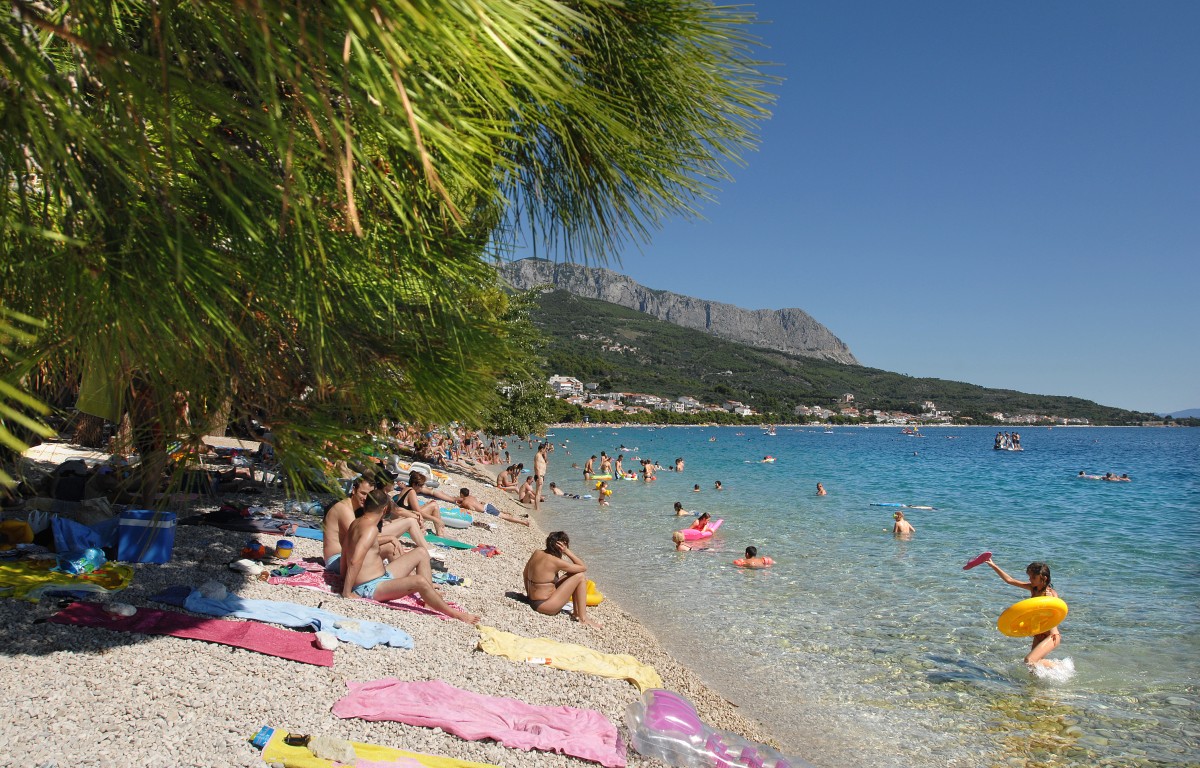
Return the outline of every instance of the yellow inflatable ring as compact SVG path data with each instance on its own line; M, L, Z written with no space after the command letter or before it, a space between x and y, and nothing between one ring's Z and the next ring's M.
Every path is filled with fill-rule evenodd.
M1037 635L1048 631L1063 621L1068 613L1068 605L1059 597L1042 596L1029 598L1018 602L1006 609L1000 616L997 622L997 626L1000 632L1011 637L1025 637Z
M603 594L597 589L594 581L588 580L587 583L587 592L586 603L588 607L594 607L599 605L604 599Z

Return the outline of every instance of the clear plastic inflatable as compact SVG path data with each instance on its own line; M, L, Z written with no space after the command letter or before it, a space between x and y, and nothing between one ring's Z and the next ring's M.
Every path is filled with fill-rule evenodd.
M661 689L652 689L645 692L640 700L626 707L626 724L631 734L631 744L639 754L659 759L676 768L813 768L810 764L800 759L783 755L769 746L749 741L738 735L714 729L704 723L689 700L673 692Z

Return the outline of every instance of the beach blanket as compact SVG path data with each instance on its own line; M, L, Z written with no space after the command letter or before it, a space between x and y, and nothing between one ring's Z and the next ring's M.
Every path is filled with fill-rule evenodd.
M529 638L481 625L479 648L489 654L501 656L523 663L530 658L545 658L547 666L569 671L578 671L610 678L628 680L642 692L654 688L664 688L663 681L653 667L639 662L634 656L622 654L604 654L584 646L560 642L543 638Z
M407 751L384 746L355 742L350 742L354 749L356 757L355 768L498 768L493 765ZM340 764L326 759L315 757L306 746L288 746L284 740L289 732L277 728L262 753L262 760L268 764L281 764L288 768L334 768Z
M342 585L342 578L340 574L327 572L320 564L303 562L294 564L305 568L305 572L291 576L269 576L268 583L272 585L283 585L310 589L340 596ZM365 601L393 609L413 612L449 620L451 617L429 608L418 594L411 594L389 601L383 602L357 596L352 599ZM462 609L459 605L446 600L451 608Z
M534 706L515 699L487 696L459 689L440 680L409 682L391 678L360 683L348 682L349 693L332 706L333 715L343 718L358 718L370 721L392 721L440 729L468 740L492 739L515 749L551 751L597 762L609 768L621 768L626 765L626 748L614 725L600 712L563 706L553 707Z
M57 564L54 559L0 562L0 596L36 601L45 593L76 590L82 593L91 592L115 592L123 589L131 583L134 571L130 566L109 562L93 573L69 574L50 570Z
M276 535L295 535L297 529L311 525L311 521L299 518L281 518L266 516L244 516L242 511L231 507L224 507L211 512L194 515L178 521L178 525L206 525L234 531L265 533Z
M294 661L321 666L333 666L333 652L317 648L313 635L267 626L252 622L239 622L190 616L182 613L142 607L131 617L116 616L108 613L101 605L93 603L73 603L47 620L52 623L92 627L115 631L168 636L205 641L244 649Z
M189 588L181 603L177 602L182 591L178 586L153 597L156 601L177 604L192 612L213 616L230 616L298 628L330 632L341 640L369 649L379 645L410 649L414 646L411 636L399 629L382 623L351 618L318 608L282 601L249 599L230 594L220 600L204 597L199 590Z

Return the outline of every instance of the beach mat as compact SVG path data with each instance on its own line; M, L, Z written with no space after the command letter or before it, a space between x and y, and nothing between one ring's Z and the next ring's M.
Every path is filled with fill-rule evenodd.
M124 589L132 582L133 568L110 561L93 573L69 574L51 570L57 563L54 559L43 560L25 560L0 563L0 596L31 600L36 600L48 592L79 590L81 592L112 592Z
M544 638L529 638L480 625L479 649L489 654L500 656L522 663L531 658L545 658L547 666L567 671L577 671L609 678L627 680L642 692L652 688L664 688L662 679L653 667L642 663L632 656L625 654L605 654L584 646L566 643Z
M310 589L330 594L341 595L342 575L325 571L323 566L314 563L302 562L297 564L304 568L305 572L292 576L269 576L268 583L272 585L282 585ZM411 594L391 601L383 602L357 596L351 599L364 601L396 610L407 611L449 620L451 617L429 608L418 594ZM449 606L456 609L462 609L459 605L447 600Z
M141 607L131 618L109 614L100 604L75 602L47 619L52 623L91 627L114 631L167 636L199 640L235 647L290 660L320 666L333 666L333 652L318 648L314 641L315 635L287 630L247 621L232 621L192 616L176 612Z
M385 766L394 768L499 768L491 764L472 762L453 758L406 751L384 746L355 742L350 742L355 753L357 765ZM341 764L315 756L306 746L289 746L285 741L289 731L276 728L262 753L262 762L273 765L281 764L287 768L335 768Z
M615 726L602 714L596 711L565 706L536 706L516 699L488 696L460 689L439 680L410 682L386 678L362 683L348 682L349 693L333 704L332 713L339 718L356 718L372 721L392 721L442 730L468 740L492 739L514 749L550 751L600 763L607 768L623 768L626 764L626 748Z
M327 631L342 641L355 644L367 649L382 645L406 649L413 649L413 639L405 632L393 626L377 622L351 618L321 608L275 600L263 600L243 598L234 594L227 594L220 599L206 597L197 589L176 586L168 589L151 598L157 602L178 605L191 612L221 618L229 616L316 632Z

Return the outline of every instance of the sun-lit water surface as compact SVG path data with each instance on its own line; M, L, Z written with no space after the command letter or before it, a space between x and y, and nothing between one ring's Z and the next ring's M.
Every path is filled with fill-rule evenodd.
M582 428L556 430L549 479L576 494L592 490L570 463L625 446L664 465L656 483L617 481L607 510L593 502L554 498L540 522L547 530L565 528L603 590L649 625L673 653L780 737L792 751L821 766L1200 765L1200 565L1200 430L1118 429L1022 429L1023 454L991 451L994 429L930 428L918 439L893 428L780 428L774 438L749 425L742 428ZM1051 658L1071 659L1076 671L1065 680L1034 678L1020 662L1029 641L1004 637L994 627L999 612L1027 594L1002 582L985 566L964 573L962 564L986 549L1014 577L1033 559L1049 562L1057 590L1070 605L1063 643ZM674 501L726 520L707 552L674 553L669 534L684 524L670 512ZM935 506L935 511L905 510L918 533L908 542L888 534L893 508L870 506L873 501ZM749 543L778 562L770 571L742 571L730 565ZM1130 473L1132 484L1076 479L1078 471ZM682 475L665 470L678 455L687 461ZM529 449L513 447L513 459L531 465ZM814 496L818 480L830 495Z

